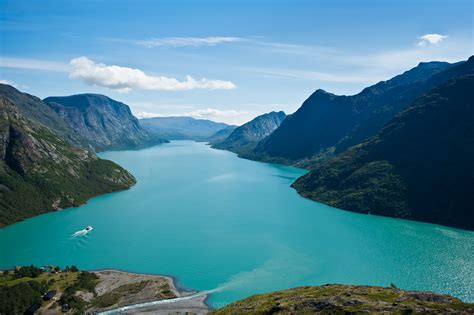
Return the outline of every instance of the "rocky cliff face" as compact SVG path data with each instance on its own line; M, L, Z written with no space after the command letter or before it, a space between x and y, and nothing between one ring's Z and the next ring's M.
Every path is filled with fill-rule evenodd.
M12 86L4 84L0 84L0 94L6 97L14 103L17 111L30 120L46 126L58 136L74 145L81 146L87 146L85 139L83 139L69 127L67 123L51 108L37 97L26 93L21 92Z
M474 75L466 75L454 79L419 98L387 124L378 134L359 145L350 148L339 155L327 161L311 172L296 181L293 186L304 196L343 209L357 212L404 218L441 224L456 227L474 230L474 164ZM468 61L474 63L474 57Z
M79 136L83 138L97 150L133 148L151 144L164 142L164 141L151 136L142 128L137 118L133 116L128 105L114 100L103 95L93 94L82 94L63 97L48 97L43 101L53 110L67 123L68 127L75 131Z
M253 150L253 149L258 142L268 136L279 127L287 115L282 111L279 112L271 112L257 117L245 124L237 128L224 140L212 143L212 147L219 149L229 150L244 156Z
M309 287L302 287L281 291L256 295L233 303L210 313L215 315L232 314L413 314L470 314L474 312L474 304L465 303L451 296L419 291L409 291L401 290L395 287L386 288L371 286L339 285L329 284L328 285Z
M97 195L127 188L135 183L133 176L113 162L100 159L90 152L86 150L74 147L46 126L38 122L36 117L40 116L40 112L36 113L33 120L26 117L19 108L28 104L18 105L5 96L0 96L0 227L31 216L62 208L80 205L90 198Z

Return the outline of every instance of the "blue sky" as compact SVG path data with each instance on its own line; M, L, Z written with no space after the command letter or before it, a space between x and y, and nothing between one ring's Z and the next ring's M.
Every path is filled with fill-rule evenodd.
M42 97L90 92L104 94L128 104L137 116L172 115L187 115L238 124L271 110L282 110L293 113L314 90L321 88L337 94L355 94L364 87L389 78L417 65L421 61L440 60L452 62L467 59L474 52L473 25L474 8L472 0L328 1L131 1L36 1L0 0L0 81L12 83L23 91Z

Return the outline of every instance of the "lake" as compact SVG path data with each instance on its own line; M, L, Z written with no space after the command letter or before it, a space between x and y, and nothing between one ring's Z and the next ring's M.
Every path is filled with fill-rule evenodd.
M214 307L257 293L304 285L316 285L328 283L363 284L388 286L392 283L403 289L429 290L453 295L467 301L474 302L474 233L436 225L346 212L302 198L289 185L306 171L300 169L245 160L229 152L212 149L205 144L188 141L175 141L167 144L136 151L117 151L100 153L101 157L112 160L129 170L138 180L138 184L129 190L93 198L84 206L43 215L0 229L0 268L33 264L37 265L52 264L63 266L74 264L83 269L115 268L134 272L173 275L182 287L200 290L218 290L210 296L209 304ZM75 237L70 236L88 225L95 227L86 235Z

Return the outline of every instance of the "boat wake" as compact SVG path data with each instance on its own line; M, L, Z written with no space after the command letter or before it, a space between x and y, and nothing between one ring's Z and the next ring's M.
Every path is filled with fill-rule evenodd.
M87 227L81 230L77 231L71 235L71 238L74 238L85 235L91 231L93 229L92 226L87 226Z

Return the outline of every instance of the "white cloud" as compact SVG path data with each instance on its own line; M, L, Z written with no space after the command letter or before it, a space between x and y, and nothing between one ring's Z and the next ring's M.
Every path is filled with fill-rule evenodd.
M181 116L190 116L194 118L201 119L208 119L222 121L220 120L225 120L231 118L235 118L243 115L247 116L249 113L245 111L231 110L220 110L212 108L206 108L204 109L199 109L189 112L181 114Z
M18 88L18 85L15 83L11 81L3 79L0 79L0 84L4 84L14 86L12 87Z
M456 62L466 59L474 53L471 40L463 37L450 37L448 41L439 44L413 45L398 49L377 51L364 53L355 51L329 50L325 52L325 49L309 46L300 48L309 54L306 57L316 60L312 69L282 68L245 68L249 71L255 72L261 75L271 77L283 77L300 79L323 82L328 82L330 91L336 93L352 93L359 92L362 87L384 80L388 79L409 69L416 66L419 62L436 61ZM278 51L290 54L298 54L299 46L285 45L275 45L289 48ZM325 85L318 83L318 87ZM347 87L349 83L353 87Z
M142 111L138 112L137 111L134 115L138 118L141 119L146 118L163 117L164 117L164 115L150 112Z
M418 45L421 46L432 45L436 45L440 44L443 40L447 38L447 37L448 36L439 34L433 33L431 34L426 34L420 37L419 36L419 40Z
M25 69L36 70L40 70L60 72L68 72L70 68L68 64L59 62L43 60L33 59L18 58L0 57L0 67L9 68Z
M167 46L172 47L183 47L190 46L194 47L203 46L215 46L220 44L236 42L245 40L244 38L236 37L223 37L216 36L212 37L180 37L158 38L153 38L148 40L134 41L135 44L143 46L150 48Z
M29 86L27 85L19 84L15 82L8 80L4 79L0 79L0 83L12 86L17 89L29 89Z
M178 91L199 89L218 90L228 90L236 88L235 84L229 81L215 80L211 80L204 78L197 80L190 76L186 76L186 80L180 81L175 78L162 76L152 76L148 75L139 69L124 67L113 65L109 66L101 63L97 63L86 57L82 56L71 60L70 63L72 67L70 78L75 79L82 80L87 84L100 86L117 90L120 92L128 92L133 89L152 90Z

